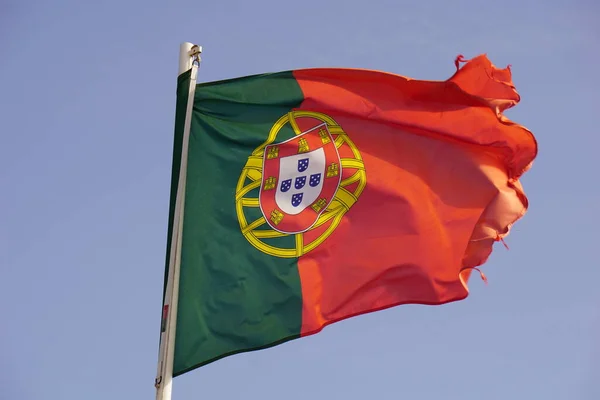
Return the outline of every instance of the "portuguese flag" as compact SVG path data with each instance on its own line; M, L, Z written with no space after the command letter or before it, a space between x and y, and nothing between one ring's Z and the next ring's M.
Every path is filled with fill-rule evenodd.
M531 131L507 119L502 112L520 101L508 69L498 69L483 55L470 60L456 59L457 72L446 81L421 81L378 71L347 69L309 69L259 75L195 85L187 163L173 377L233 353L260 349L319 332L324 326L346 318L407 303L437 305L463 299L468 295L467 281L471 271L486 261L495 242L507 235L512 224L525 214L528 204L519 179L536 157L537 145ZM190 70L178 77L178 90L169 235L171 237L190 77Z

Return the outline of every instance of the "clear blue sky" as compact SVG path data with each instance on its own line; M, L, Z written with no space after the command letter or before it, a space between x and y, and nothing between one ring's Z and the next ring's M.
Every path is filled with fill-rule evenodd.
M174 399L459 399L463 400L526 399L600 399L600 266L598 259L600 187L598 149L600 3L593 0L424 1L230 1L39 1L1 0L0 15L0 398L10 400L153 400L167 219L179 42L190 41L205 46L199 80L204 81L303 67L334 66L378 69L422 79L447 79L454 71L454 56L486 53L497 66L512 64L513 77L523 101L507 115L534 131L539 142L539 158L523 181L532 206L507 239L510 251L499 245L484 269L491 284L472 278L468 300L439 307L403 306L336 323L319 334L269 349L227 358L175 379Z

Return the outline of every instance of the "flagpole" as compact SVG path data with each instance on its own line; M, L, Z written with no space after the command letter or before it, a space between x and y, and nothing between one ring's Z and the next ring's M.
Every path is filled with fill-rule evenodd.
M172 388L172 379L174 355L179 289L179 285L184 211L189 139L191 124L191 120L198 69L202 47L186 42L180 45L179 68L179 75L191 69L191 72L182 143L181 159L176 198L166 290L163 308L163 321L161 325L161 335L157 376L155 381L156 393L156 400L171 400Z

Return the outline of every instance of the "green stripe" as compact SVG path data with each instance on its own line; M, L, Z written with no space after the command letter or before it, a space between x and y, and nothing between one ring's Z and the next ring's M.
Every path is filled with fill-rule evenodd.
M178 318L173 372L176 376L230 354L272 346L283 341L299 337L301 328L302 302L300 282L296 259L277 258L265 254L254 248L241 233L235 207L235 191L238 179L250 153L265 141L272 126L280 117L302 102L303 95L291 72L263 75L198 85L195 98L189 149ZM294 247L294 237L280 238L281 246ZM277 140L284 140L294 135L289 127ZM254 217L259 217L260 209L254 208ZM252 193L258 197L258 188Z

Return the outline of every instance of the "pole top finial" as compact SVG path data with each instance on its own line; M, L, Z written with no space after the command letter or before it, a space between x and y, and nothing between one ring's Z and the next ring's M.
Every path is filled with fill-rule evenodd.
M179 75L187 71L194 65L199 66L200 62L201 62L200 55L202 52L202 46L196 45L192 43L188 42L184 42L180 44L179 67Z

